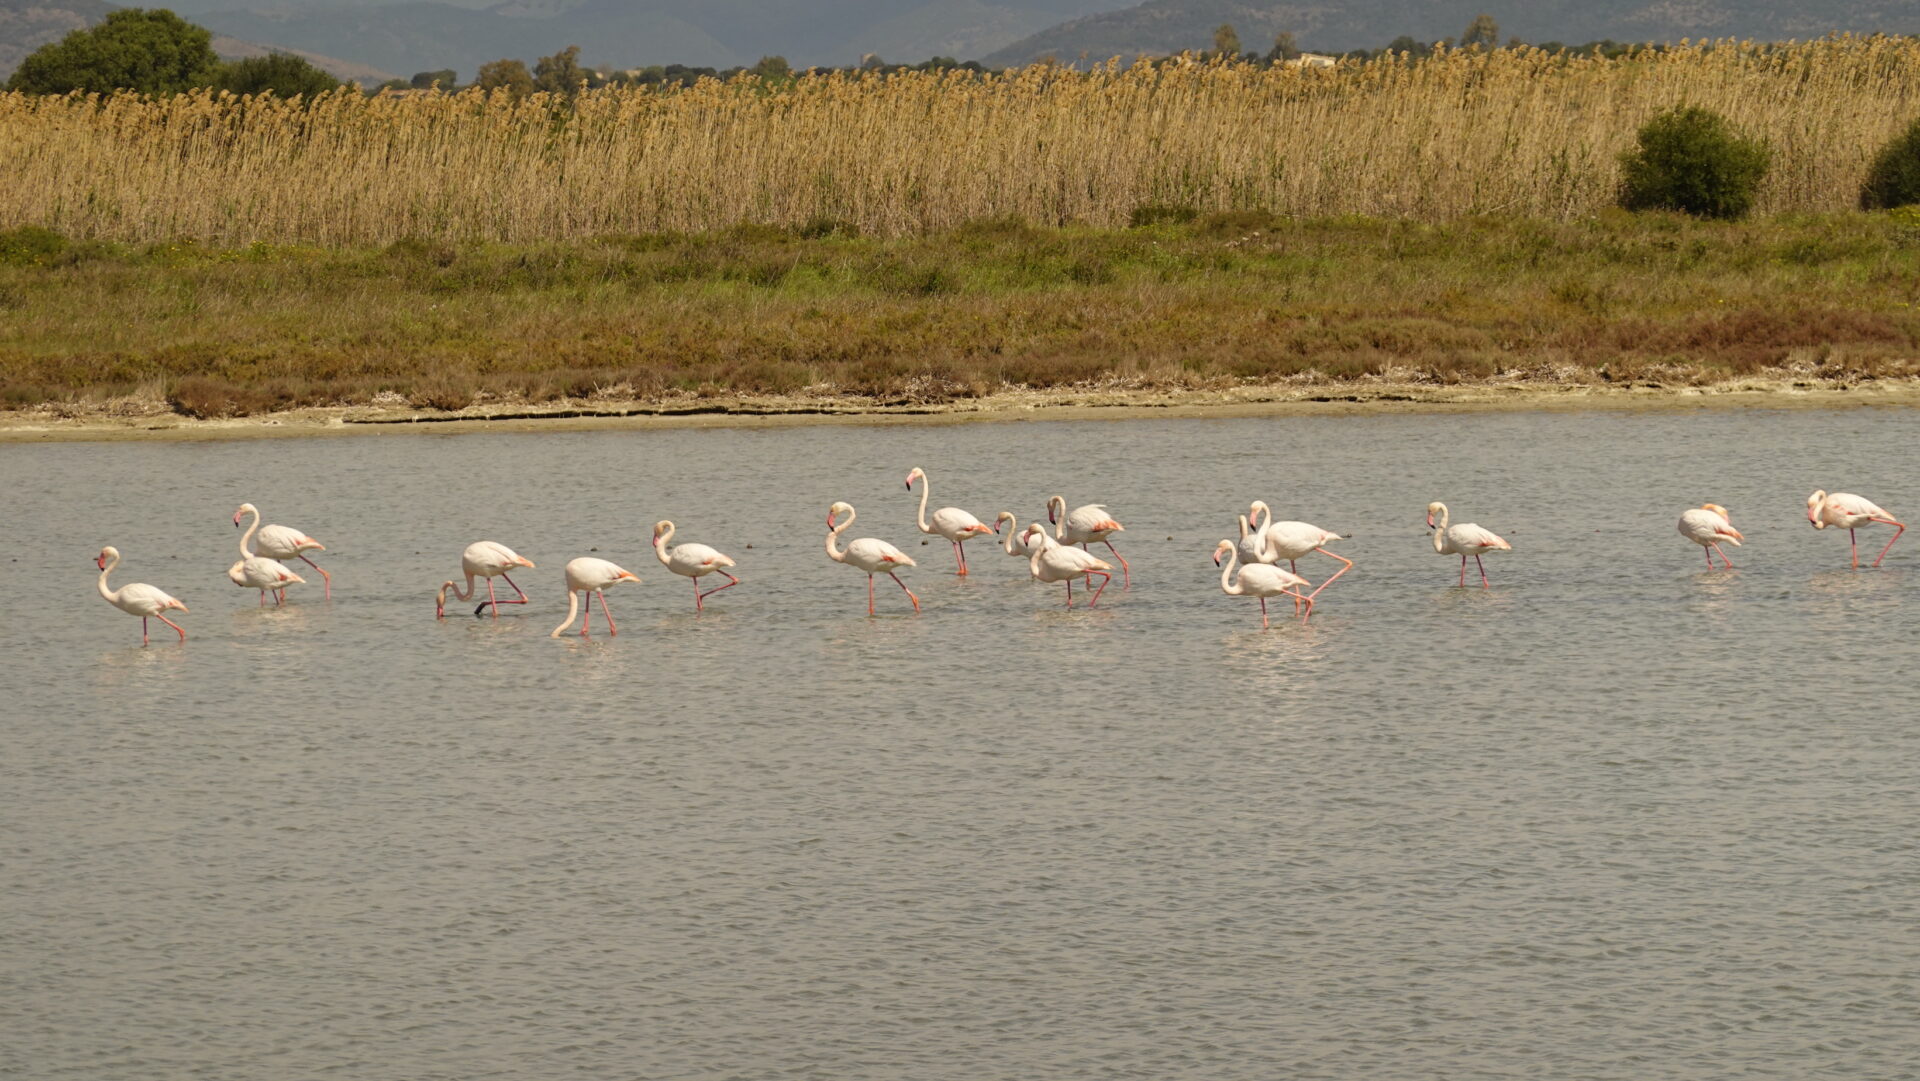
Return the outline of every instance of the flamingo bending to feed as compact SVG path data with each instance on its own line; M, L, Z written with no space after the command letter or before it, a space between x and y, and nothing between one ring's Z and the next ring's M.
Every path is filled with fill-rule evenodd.
M1055 494L1048 501L1048 519L1056 528L1054 539L1063 545L1080 544L1084 547L1095 541L1105 543L1120 564L1123 572L1123 589L1130 588L1130 567L1108 538L1114 533L1124 531L1124 527L1107 513L1105 506L1101 504L1084 505L1067 513L1064 497Z
M606 560L593 557L580 557L569 562L563 570L569 597L569 610L565 621L550 633L550 638L558 638L571 624L580 610L579 598L582 593L587 594L585 613L580 634L589 637L593 596L599 595L610 636L617 636L617 630L602 591L624 581L641 582L637 576Z
M241 542L243 557L255 555L249 544L258 530L257 544L258 554L276 560L299 558L322 574L325 585L325 599L330 599L330 574L304 554L309 551L325 551L324 545L300 531L280 525L260 526L261 514L252 503L244 503L236 510L233 521L237 529L243 516L253 514L253 520Z
M874 575L886 572L907 594L916 613L921 609L916 595L897 578L896 568L916 566L915 561L887 542L873 538L861 538L850 541L844 550L838 547L838 536L851 526L856 516L854 508L845 502L836 502L830 507L827 519L826 554L836 562L852 566L866 573L869 579L869 615L875 615L874 594ZM844 512L845 520L836 524L836 518Z
M1300 588L1310 584L1305 578L1276 566L1262 563L1239 565L1237 542L1223 538L1217 545L1213 555L1214 562L1223 567L1220 581L1222 592L1232 596L1252 595L1260 599L1263 630L1270 627L1266 601L1269 596L1287 595L1293 598L1298 611L1304 601L1305 611L1303 623L1310 619L1313 600L1299 592ZM1237 564L1240 569L1236 580L1234 574Z
M916 479L923 481L922 494L917 517L918 528L924 534L936 534L948 539L953 546L957 565L956 575L964 576L969 573L963 546L966 539L995 532L995 528L981 522L972 514L957 507L944 507L935 511L930 524L927 515L927 506L930 495L930 480L921 468L915 467L906 475L906 486L910 492Z
M1709 503L1684 512L1679 519L1678 530L1685 538L1704 547L1709 570L1714 569L1713 554L1718 551L1728 570L1734 566L1719 545L1720 540L1740 546L1744 538L1730 523L1727 509L1716 504Z
M1254 554L1254 561L1271 565L1286 559L1292 572L1298 573L1297 559L1316 551L1343 563L1343 567L1315 588L1309 596L1314 597L1353 567L1353 562L1326 549L1324 545L1343 538L1339 534L1305 522L1293 521L1271 522L1271 510L1263 501L1255 501L1250 508L1249 516L1257 531L1258 544ZM1264 526L1257 524L1263 519L1267 520Z
M1434 550L1441 555L1459 554L1461 558L1460 586L1464 587L1467 555L1472 555L1483 579L1483 589L1490 586L1480 557L1485 552L1510 550L1510 544L1503 538L1473 523L1449 524L1449 511L1445 504L1437 501L1429 504L1427 510L1427 527L1434 531L1432 535ZM1436 525L1435 518L1436 513L1440 518Z
M1029 560L1035 549L1028 541L1025 532L1018 530L1016 517L1011 511L1002 511L996 516L996 532L1001 532L997 527L1004 522L1006 528L1003 534L1002 550L1008 555L1024 560Z
M697 612L703 611L703 601L705 597L738 584L741 580L724 569L735 566L733 559L706 545L694 543L683 543L669 550L668 545L675 533L675 524L667 519L655 523L652 543L658 559L669 571L688 577L693 583ZM727 584L702 592L698 583L700 578L715 572L726 578Z
M506 546L493 541L480 541L469 546L463 551L461 559L466 584L464 589L455 589L456 582L450 579L442 584L436 603L436 618L444 617L444 602L451 588L456 599L462 602L472 599L475 589L475 577L486 578L489 600L476 605L474 615L478 617L483 609L493 606L493 617L497 618L499 604L528 604L530 599L511 579L507 572L517 568L535 568L535 563L525 559ZM495 598L493 583L495 577L502 578L515 589L518 599L501 602Z
M1896 526L1896 532L1871 566L1878 567L1885 556L1904 531L1905 526L1893 518L1891 514L1864 497L1848 493L1817 491L1807 498L1807 518L1815 529L1823 529L1829 526L1848 529L1852 546L1853 566L1858 568L1858 557L1856 529L1877 521Z
M277 607L285 603L285 589L292 584L304 584L304 579L274 559L259 556L251 556L238 561L228 569L227 576L237 587L259 589L260 606L264 606L265 598L269 590L274 593Z
M115 547L107 546L102 549L95 561L100 571L97 587L100 594L106 601L128 614L141 616L143 623L143 645L148 644L148 618L157 618L177 631L182 643L186 636L182 628L165 617L164 611L176 609L184 613L190 611L183 603L156 587L143 583L129 583L116 590L108 590L107 579L120 562L120 554Z
M1039 522L1033 522L1028 528L1027 542L1034 549L1029 559L1030 576L1046 583L1062 582L1066 584L1067 608L1072 609L1072 583L1075 578L1086 578L1088 583L1095 574L1102 579L1087 607L1096 607L1098 598L1110 582L1111 565L1084 550L1070 547L1048 536Z

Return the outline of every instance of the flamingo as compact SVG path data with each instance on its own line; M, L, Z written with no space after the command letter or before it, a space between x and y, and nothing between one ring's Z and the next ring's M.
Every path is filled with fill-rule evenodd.
M97 587L100 594L106 601L128 614L141 616L143 623L143 645L148 644L148 618L157 618L177 631L182 644L186 636L184 630L165 617L164 612L174 608L184 613L190 611L182 602L154 586L143 583L129 583L116 590L108 590L107 579L120 562L120 554L115 547L107 546L102 549L95 561L100 571Z
M1034 548L1027 540L1024 532L1017 530L1017 519L1011 511L1002 511L996 516L996 532L1001 532L997 527L1004 522L1006 528L1003 534L1002 548L1007 555L1024 560L1030 559Z
M1070 547L1048 536L1038 521L1029 524L1027 542L1033 550L1029 560L1030 576L1043 582L1066 582L1067 608L1072 608L1072 579L1083 577L1090 581L1093 575L1103 578L1088 605L1089 609L1097 605L1098 598L1110 582L1111 565L1083 550Z
M1871 566L1878 567L1886 554L1904 531L1905 525L1895 520L1891 514L1863 497L1848 493L1817 491L1807 498L1807 518L1815 529L1823 529L1829 526L1848 529L1853 552L1853 567L1858 568L1858 558L1856 529L1874 522L1896 525L1896 532Z
M885 572L906 592L916 613L921 609L916 595L898 579L895 568L916 566L915 561L887 542L873 538L861 538L850 541L844 551L837 546L838 536L853 523L857 514L852 506L844 502L836 502L830 507L827 519L828 532L825 543L826 554L834 561L852 566L866 573L869 579L869 616L874 615L874 575ZM846 519L836 525L836 518L844 512Z
M270 590L274 592L277 606L285 603L284 589L293 584L304 584L304 579L274 559L259 556L254 556L240 559L228 569L227 575L234 584L242 588L254 588L260 591L260 605L264 606L265 597Z
M995 532L995 528L987 526L970 513L960 508L946 507L936 510L930 525L926 510L930 495L930 480L921 468L915 467L906 476L906 486L910 492L916 479L922 480L922 494L917 517L918 528L924 534L937 534L952 542L958 568L956 574L963 577L969 573L963 546L966 539Z
M667 546L675 532L675 524L667 519L655 523L652 544L658 559L669 571L688 577L693 583L697 612L703 611L703 598L738 584L741 580L723 569L736 566L733 559L706 545L693 543L683 543L669 550ZM698 584L699 578L716 572L729 580L727 584L702 592Z
M1298 574L1297 559L1316 551L1343 563L1343 567L1315 588L1309 596L1313 597L1353 567L1353 562L1327 550L1324 545L1343 538L1340 534L1300 521L1271 522L1271 510L1263 501L1256 501L1250 506L1249 517L1253 523L1266 518L1266 525L1256 527L1257 546L1253 554L1253 562L1275 564L1283 559L1288 561L1290 570Z
M1217 545L1213 555L1214 562L1223 567L1220 581L1222 592L1234 596L1251 595L1260 598L1263 630L1270 627L1266 602L1269 596L1287 595L1295 599L1296 610L1305 605L1303 623L1310 619L1313 600L1299 592L1300 588L1310 584L1304 577L1269 564L1253 563L1240 566L1237 581L1234 576L1239 554L1237 542L1223 538ZM1222 564L1223 555L1227 560Z
M550 638L558 638L571 624L580 610L579 598L582 593L588 594L585 613L580 634L584 637L589 636L593 595L599 596L611 636L617 636L617 628L606 603L603 590L625 581L641 582L637 576L606 560L593 557L580 557L569 562L563 570L569 597L569 610L565 621L550 633Z
M464 589L454 589L456 583L452 579L443 583L436 601L436 618L444 618L444 603L450 589L457 600L464 602L472 598L475 588L475 577L484 577L487 581L489 600L478 604L473 612L476 617L491 604L493 615L497 619L499 604L527 604L530 599L511 579L507 572L517 568L535 568L535 563L525 559L506 546L493 541L480 541L468 546L463 552L461 559L466 584ZM499 603L494 597L493 577L501 577L515 589L518 599Z
M1104 505L1096 504L1082 505L1068 514L1063 496L1055 495L1048 499L1048 518L1056 527L1054 539L1065 545L1080 544L1084 547L1094 541L1104 542L1123 568L1123 589L1130 588L1130 567L1110 541L1111 534L1124 531L1124 527L1107 513Z
M1728 570L1734 566L1718 544L1723 540L1740 546L1744 538L1730 523L1727 509L1716 504L1709 503L1686 511L1679 518L1678 529L1682 536L1706 549L1706 558L1710 570L1714 568L1713 553L1718 551Z
M325 599L330 600L330 574L305 555L306 551L325 551L324 545L298 530L279 525L260 526L261 514L252 503L243 503L237 510L233 518L236 529L244 515L253 514L253 520L241 542L243 557L249 557L255 554L248 543L258 529L258 554L277 560L299 558L322 574L325 585Z
M1427 510L1427 527L1434 531L1432 535L1434 550L1441 555L1459 554L1461 558L1460 586L1464 587L1466 558L1471 553L1481 574L1484 588L1490 587L1480 558L1484 552L1510 550L1510 543L1492 532L1472 523L1449 525L1449 511L1445 504L1436 501L1429 504ZM1439 515L1439 523L1435 523L1435 514Z

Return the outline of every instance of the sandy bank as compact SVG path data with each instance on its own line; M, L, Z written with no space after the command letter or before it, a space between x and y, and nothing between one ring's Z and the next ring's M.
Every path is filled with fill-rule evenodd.
M454 412L403 407L360 406L313 408L241 418L197 420L169 412L162 403L133 401L52 405L0 412L0 442L241 439L302 436L493 431L560 431L841 424L953 423L998 421L1371 415L1446 412L1894 407L1920 406L1920 380L1826 381L1750 379L1702 386L1575 384L1503 382L1448 386L1375 382L1288 384L1216 390L1146 390L1121 386L1043 391L1014 390L960 401L920 403L846 397L718 397L644 401L591 400L523 406L503 402Z

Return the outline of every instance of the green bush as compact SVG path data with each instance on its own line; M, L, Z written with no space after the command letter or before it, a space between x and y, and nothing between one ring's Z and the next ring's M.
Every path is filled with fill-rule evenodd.
M222 66L214 80L215 86L238 95L252 95L270 92L281 99L300 95L309 99L340 88L341 81L299 56L277 51L263 56L246 58Z
M1699 217L1730 219L1742 217L1751 209L1759 185L1769 168L1771 153L1763 140L1744 136L1720 115L1699 107L1678 107L1654 116L1638 130L1638 147L1621 155L1622 181L1619 204L1627 210L1675 210Z
M1886 144L1878 153L1871 164L1859 195L1859 205L1865 210L1886 209L1920 204L1920 121L1916 121L1901 134Z
M48 265L67 248L67 241L60 233L31 225L0 232L0 265Z
M128 8L109 11L102 22L92 28L74 31L59 42L48 44L23 59L7 84L7 89L33 94L63 94L75 91L107 93L122 89L151 94L172 94L207 84L219 62L210 45L211 32L188 22L168 10Z

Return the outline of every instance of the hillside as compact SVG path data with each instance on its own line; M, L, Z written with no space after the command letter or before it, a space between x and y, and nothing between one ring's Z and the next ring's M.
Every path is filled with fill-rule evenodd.
M1920 0L1867 0L1856 5L1829 0L1592 0L1360 0L1263 3L1252 0L1151 0L1137 6L1066 21L981 57L989 65L1018 65L1049 56L1065 61L1164 54L1211 47L1214 28L1232 23L1246 49L1266 49L1277 32L1292 31L1301 47L1321 51L1377 48L1404 34L1424 41L1457 37L1476 13L1494 15L1503 33L1534 42L1554 40L1572 43L1608 38L1627 41L1731 36L1764 40L1806 39L1834 31L1920 33Z
M0 0L0 82L9 77L22 59L44 45L61 39L71 32L96 23L117 6L97 0ZM211 46L222 59L236 59L262 55L275 50L295 53L342 79L363 83L377 83L394 76L373 66L304 50L264 44L216 33Z

